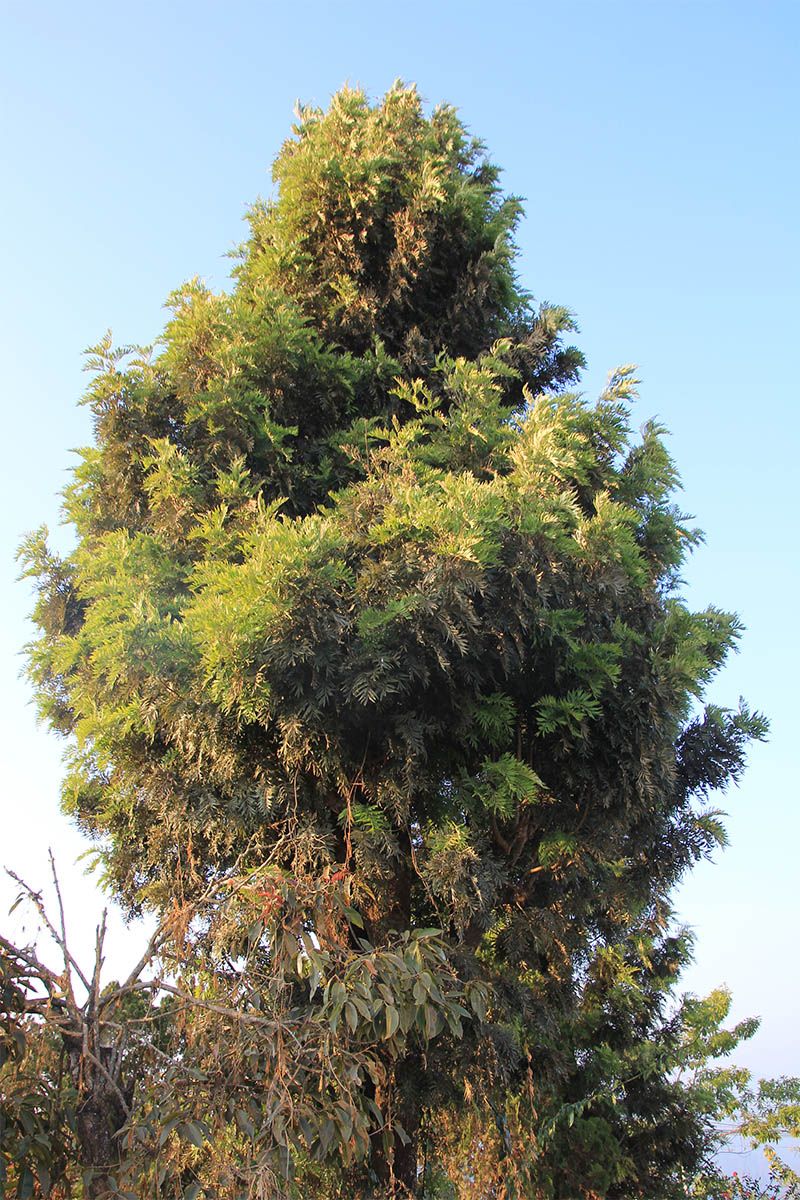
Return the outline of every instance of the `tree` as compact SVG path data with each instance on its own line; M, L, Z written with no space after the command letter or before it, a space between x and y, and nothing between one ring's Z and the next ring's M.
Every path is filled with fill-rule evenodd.
M800 1128L800 1079L787 1077L754 1081L751 1071L718 1060L730 1055L739 1043L756 1032L760 1021L750 1018L727 1030L722 1024L730 1014L731 994L721 987L704 999L688 996L683 999L681 1015L682 1035L676 1061L676 1080L693 1099L695 1106L712 1119L720 1147L737 1138L754 1149L761 1148L769 1165L770 1185L763 1190L752 1180L745 1183L735 1171L732 1177L723 1176L716 1166L698 1176L692 1195L707 1197L726 1193L732 1197L764 1196L766 1200L776 1200L779 1195L792 1200L800 1195L800 1175L778 1152L788 1140L796 1144Z
M305 108L275 164L276 199L254 206L228 294L215 295L195 280L171 296L172 317L157 348L113 348L110 335L89 353L95 444L82 452L64 503L78 543L63 560L49 552L44 531L28 539L23 559L39 590L30 666L43 718L70 741L64 805L96 844L106 883L131 911L191 912L192 945L204 963L192 986L206 998L216 988L299 1030L318 1030L316 1069L292 1074L264 1036L253 1054L248 1122L250 1154L288 1179L344 1157L343 1194L416 1194L421 1142L443 1160L464 1131L465 1102L499 1131L484 1160L497 1194L670 1196L704 1153L703 1123L669 1086L665 1066L632 1062L644 1032L657 1039L683 943L670 934L669 893L683 872L724 838L707 796L739 776L748 739L764 735L764 720L747 709L698 711L696 701L738 637L737 619L713 608L693 614L680 599L679 568L699 536L672 500L679 478L654 422L634 439L629 424L633 369L617 370L596 405L569 391L583 360L561 340L574 327L566 309L534 306L515 276L513 235L521 205L500 191L498 173L449 107L425 116L415 90L396 85L378 105L346 88L325 112ZM562 1177L552 1153L565 1122L587 1165ZM527 1162L513 1139L541 1119L540 1152ZM280 1077L285 1084L280 1112L258 1101Z

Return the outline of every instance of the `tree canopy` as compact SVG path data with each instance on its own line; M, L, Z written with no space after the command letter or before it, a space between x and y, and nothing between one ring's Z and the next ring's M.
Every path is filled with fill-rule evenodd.
M107 885L130 911L151 910L171 926L189 963L181 989L207 1004L204 1020L243 1030L212 1063L202 1047L226 1042L184 1028L218 1133L202 1141L190 1183L183 1165L165 1194L248 1195L256 1169L302 1194L605 1197L677 1195L709 1147L709 1120L674 1076L682 1023L670 1015L670 995L688 943L670 924L670 892L687 868L725 839L709 795L740 775L747 741L765 732L759 715L697 704L740 632L736 618L713 608L693 613L680 597L680 566L700 538L674 500L679 478L656 422L632 432L633 368L617 369L596 403L571 390L583 365L567 309L534 303L518 281L513 234L522 209L451 107L425 114L416 90L398 84L377 104L355 89L338 92L327 111L303 109L274 166L275 198L255 205L225 294L191 281L170 296L171 317L156 347L114 347L110 335L89 352L95 444L82 451L64 502L76 549L58 559L41 532L27 540L24 563L40 589L29 661L43 718L69 740L64 806L94 841ZM142 1087L124 1128L145 1128L153 1093ZM276 1051L283 1027L294 1040L293 1057Z

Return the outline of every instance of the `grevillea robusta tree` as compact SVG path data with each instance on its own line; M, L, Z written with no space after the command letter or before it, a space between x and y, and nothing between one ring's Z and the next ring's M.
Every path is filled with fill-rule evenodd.
M186 1056L192 1018L216 1025L193 1039L199 1103L215 1113L193 1165L161 1185L242 1196L260 1171L307 1195L411 1194L596 1196L675 1195L708 1146L705 1118L685 1100L672 1071L679 1029L666 1004L687 946L669 927L671 888L724 835L707 796L740 774L747 740L764 732L761 718L696 705L738 635L736 619L712 608L695 614L680 600L679 568L698 537L673 501L678 477L656 424L630 431L631 368L618 369L595 404L570 391L582 367L566 309L534 306L516 276L513 234L521 209L450 107L425 115L415 90L398 85L374 106L360 91L342 90L326 112L305 108L274 166L275 200L255 205L227 293L191 281L170 297L171 317L156 347L114 349L109 337L89 353L95 444L83 451L64 500L77 545L62 559L36 534L23 553L40 590L29 666L44 719L69 741L64 807L95 842L108 886L128 908L173 915L192 964L180 985L196 1002L171 1053ZM143 1083L128 1129L145 1129L153 1094Z

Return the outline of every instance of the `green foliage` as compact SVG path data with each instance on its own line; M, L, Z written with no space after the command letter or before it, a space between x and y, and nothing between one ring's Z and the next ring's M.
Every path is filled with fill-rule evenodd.
M659 1008L678 953L668 931L670 890L683 873L725 836L706 796L741 773L747 740L764 735L764 720L745 709L697 714L697 700L739 637L736 619L714 609L694 614L678 593L679 568L698 537L673 501L678 475L655 423L632 435L633 368L616 370L596 404L569 391L582 361L561 339L575 326L564 308L535 309L515 277L513 235L520 207L450 107L425 115L415 89L396 85L378 105L346 88L325 112L304 108L275 165L276 199L254 206L229 293L216 296L195 280L170 297L172 316L156 349L116 351L108 337L90 352L95 444L84 452L65 499L77 547L61 562L38 534L23 547L25 569L39 587L29 664L43 718L70 739L64 804L94 841L107 884L128 907L166 913L250 873L268 872L273 903L295 922L277 929L249 913L247 930L209 910L196 945L218 987L222 965L247 960L222 1008L237 1012L257 996L274 1029L288 1020L298 1050L322 1064L293 1074L257 1032L246 1038L237 1111L215 1109L239 1165L263 1142L283 1179L345 1159L344 1188L415 1186L422 1112L461 1112L469 1093L501 1132L485 1169L509 1162L511 1130L534 1120L541 1158L518 1166L525 1195L615 1195L635 1177L642 1195L663 1197L703 1150L704 1122L646 1059L668 1035ZM636 1078L636 1109L626 1126L613 1106L615 1082ZM264 1106L268 1094L287 1096L309 1131ZM669 1114L675 1134L656 1137L649 1112ZM566 1128L574 1151L572 1174L559 1176ZM384 1119L391 1109L409 1144L396 1144ZM196 1126L184 1113L171 1128L173 1141ZM444 1115L436 1138L462 1144Z
M35 1195L47 1195L65 1176L69 1163L69 1128L74 1127L76 1094L71 1086L62 1087L60 1077L63 1071L57 1040L48 1032L42 1032L26 1018L27 977L25 971L0 947L0 1196L22 1200Z
M727 989L717 989L704 999L685 997L682 1010L683 1039L676 1063L680 1078L696 1106L714 1120L718 1145L734 1138L740 1139L754 1148L761 1148L768 1163L773 1184L787 1197L800 1194L800 1174L780 1155L786 1151L782 1143L796 1141L800 1133L800 1079L787 1077L755 1081L750 1071L727 1064L718 1064L714 1060L728 1056L741 1041L753 1036L759 1025L758 1019L750 1018L729 1029L722 1027L730 1012L731 996ZM712 1196L724 1188L733 1196L744 1194L742 1185L734 1178L723 1178L715 1167L711 1166L695 1180L693 1195Z

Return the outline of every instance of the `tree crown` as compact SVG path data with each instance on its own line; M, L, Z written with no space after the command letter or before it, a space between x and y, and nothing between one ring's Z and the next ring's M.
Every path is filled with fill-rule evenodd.
M669 931L669 892L680 875L725 836L706 795L740 774L747 742L766 728L747 708L695 712L696 703L739 635L737 619L713 608L695 614L680 599L678 570L698 536L673 500L679 478L656 423L631 431L632 367L617 370L596 404L570 391L582 359L560 339L573 326L566 309L534 308L515 277L513 235L520 204L500 192L497 173L448 107L425 117L415 90L397 86L375 106L359 91L343 90L326 113L305 109L276 163L277 199L254 207L230 292L216 296L195 280L171 296L172 316L156 351L114 350L109 337L90 353L96 444L83 452L65 503L78 535L74 553L59 561L35 535L24 552L40 590L30 668L44 717L72 741L64 804L97 842L109 883L129 905L166 911L250 871L277 881L249 954L272 1011L284 1011L288 967L324 948L328 1006L337 980L336 1047L354 1045L386 1069L372 1091L348 1095L376 1170L387 1165L367 1133L382 1103L404 1106L414 1134L423 1106L457 1099L474 1071L486 1103L518 1105L523 1076L563 1105L572 1089L615 1086L612 1065L636 1061L641 1085L631 1111L677 1103L662 1074L651 1086L636 1043L663 1036L664 985L684 953ZM600 1100L586 1129L628 1175L633 1136ZM420 992L408 939L434 927L442 960ZM394 973L398 1024L375 1046L388 997L368 980L379 953ZM636 1153L657 1195L670 1169L640 1128ZM691 1115L670 1144L671 1163L696 1158L698 1126ZM331 1015L299 967L297 1005L317 1022ZM493 989L490 1011L458 1004L478 984ZM207 949L217 966L242 950L219 935ZM346 990L358 978L366 989L363 1012ZM396 1151L395 1165L415 1187L416 1169ZM230 928L209 915L204 929Z

